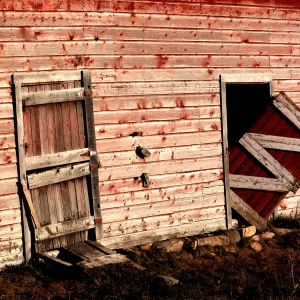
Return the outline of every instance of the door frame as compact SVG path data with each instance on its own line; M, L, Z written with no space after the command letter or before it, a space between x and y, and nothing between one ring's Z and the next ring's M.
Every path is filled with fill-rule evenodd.
M227 115L226 84L269 84L270 92L270 97L272 97L274 92L274 84L273 82L274 78L273 74L265 74L220 74L220 87L221 109L222 138L223 158L223 166L224 184L225 202L226 216L227 228L230 229L232 228L232 214L230 196L229 169L229 163L228 140L228 134Z

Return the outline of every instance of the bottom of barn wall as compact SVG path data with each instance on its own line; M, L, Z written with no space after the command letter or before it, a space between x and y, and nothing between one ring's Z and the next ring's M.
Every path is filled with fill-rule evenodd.
M150 230L135 233L120 235L122 236L105 237L101 240L101 244L109 248L113 249L117 249L150 243L175 238L185 237L190 236L202 234L216 231L221 230L226 230L226 219L222 218L218 219L212 219L179 226L170 227L162 229Z

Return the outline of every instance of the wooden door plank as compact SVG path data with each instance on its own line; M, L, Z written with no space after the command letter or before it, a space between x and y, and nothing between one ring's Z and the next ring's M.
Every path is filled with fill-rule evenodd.
M71 139L72 149L78 149L86 147L85 134L85 129L83 109L83 101L79 101L75 102L69 102L70 108L71 132L72 132ZM89 197L85 197L84 188L87 186L86 177L82 177L80 178L76 178L74 181L76 193L76 202L78 214L79 218L85 217L90 215L89 211L85 210L87 205L89 208ZM84 241L86 238L87 232L81 232L81 241Z
M62 260L54 256L48 255L47 256L47 252L38 252L36 253L37 257L38 257L45 260L52 262L58 263L60 265L68 267L74 266L72 264Z
M60 182L66 181L72 179L88 175L90 174L90 168L89 163L83 163L81 164L68 166L50 170L42 172L35 174L28 175L27 178L29 185L30 189L39 187Z
M290 191L294 191L298 189L298 183L297 179L294 178L292 174L291 174L277 161L248 134L246 133L242 137L239 142L243 146L258 160L271 172L279 179L283 180L284 181L288 184L290 184Z
M264 134L259 134L249 133L250 136L254 139L264 148L281 150L297 152L300 152L300 139L281 136L268 135Z
M250 189L268 191L282 192L287 193L290 189L290 185L286 183L279 179L268 178L252 176L248 176L231 174L229 175L230 187L233 188L246 189Z
M45 83L58 82L77 81L81 80L81 76L80 72L68 71L57 71L55 72L28 72L17 74L14 75L14 84L19 83L23 85L30 84Z
M87 240L84 242L93 247L94 247L105 254L110 255L110 254L114 254L116 253L115 251L108 248L95 241Z
M256 228L260 231L264 231L266 228L266 221L258 214L245 202L239 197L231 190L230 191L230 199L232 208L238 213L247 221L251 224L256 226Z
M299 130L300 128L300 111L297 105L293 102L291 100L284 92L280 92L273 100L273 105L281 111Z
M84 92L83 88L75 88L71 89L55 90L44 92L39 92L23 94L22 95L23 106L38 105L42 104L59 103L79 100L83 100L84 98Z
M76 219L64 222L53 224L52 224L35 229L35 234L37 242L38 241L40 241L59 236L69 234L74 232L79 231L95 228L94 216L90 216L84 218Z
M73 253L84 259L94 259L98 257L104 256L107 255L102 252L93 247L92 247L85 243L76 243L72 245L71 245L66 248L67 250L71 250L72 252Z
M31 131L29 135L30 139L29 144L31 148L31 153L33 156L42 154L41 153L40 140L39 116L39 112L37 107L31 107L29 108L30 112L30 129ZM35 188L30 190L31 195L34 206L36 209L41 226L45 225L44 220L40 214L41 207L41 203L39 195L39 189ZM38 244L36 248L37 251L43 251L46 249L44 243L42 244ZM28 92L36 92L38 87L33 85L28 87Z
M39 169L43 168L47 168L61 165L70 164L75 164L73 163L88 161L89 159L89 152L88 148L82 148L84 149L80 149L65 151L63 152L53 153L37 156L28 157L25 159L26 165L26 169L27 171Z

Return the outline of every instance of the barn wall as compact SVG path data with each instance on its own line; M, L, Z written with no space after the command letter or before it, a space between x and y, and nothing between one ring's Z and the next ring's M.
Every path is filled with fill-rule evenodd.
M11 86L11 73L40 71L90 69L92 73L95 119L98 149L103 166L99 172L103 215L104 242L111 246L147 242L155 236L162 238L171 236L193 234L202 230L214 230L225 225L224 194L222 175L219 75L226 73L273 73L275 93L283 89L296 103L300 104L299 68L300 54L299 44L300 10L298 2L274 0L254 1L159 1L83 1L51 0L36 4L29 0L11 1L0 2L2 13L0 20L0 263L22 259L20 214L16 183L17 177ZM282 202L280 213L296 215L300 193L295 196L291 194ZM145 145L153 155L143 161L135 155L134 150L136 145ZM142 188L140 180L133 180L143 172L150 173L151 184L149 188ZM138 136L129 136L136 131Z

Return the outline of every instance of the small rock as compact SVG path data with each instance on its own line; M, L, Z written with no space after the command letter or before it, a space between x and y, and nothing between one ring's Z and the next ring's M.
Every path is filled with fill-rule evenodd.
M275 235L275 233L267 231L267 232L261 234L261 237L267 239L272 239Z
M186 238L185 243L186 248L189 249L196 250L196 249L198 245L198 243L197 239L193 238Z
M238 231L234 229L230 230L225 231L225 234L228 236L230 244L237 244L241 239L241 237Z
M140 249L143 251L149 251L151 249L152 243L147 243L149 244L140 245Z
M179 283L179 280L169 276L167 276L159 275L155 277L160 278L164 280L166 284L170 287L171 286L173 286Z
M256 231L256 227L254 226L246 226L248 227L244 227L241 229L242 233L242 237L244 238L249 237L253 237L251 236L255 235Z
M252 239L255 241L259 241L260 240L260 236L259 235L256 235L252 236Z
M263 249L261 244L255 241L256 242L251 243L250 246L251 248L257 252L261 252L262 250Z
M238 228L238 220L234 219L232 219L232 229L234 229Z
M220 235L216 236L207 237L199 238L198 241L198 246L202 246L206 245L215 246L229 245L230 243L228 236L223 235Z
M184 243L182 239L172 239L168 240L159 242L155 242L152 246L153 249L158 249L165 250L166 253L181 252L183 247Z

